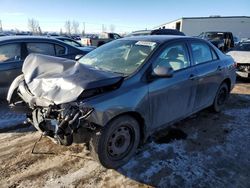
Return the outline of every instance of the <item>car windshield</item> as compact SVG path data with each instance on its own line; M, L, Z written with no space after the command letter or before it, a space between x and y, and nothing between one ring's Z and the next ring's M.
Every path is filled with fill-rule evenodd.
M116 40L100 47L94 50L87 54L78 61L82 64L89 65L89 66L106 71L124 74L125 75L129 75L136 71L138 67L142 65L156 47L158 43L147 41L124 40Z
M250 42L248 43L240 43L236 46L235 46L233 50L236 51L250 51Z

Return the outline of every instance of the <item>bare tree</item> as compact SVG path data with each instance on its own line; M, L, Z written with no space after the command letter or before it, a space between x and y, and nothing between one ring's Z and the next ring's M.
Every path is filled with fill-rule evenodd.
M71 35L72 32L71 23L69 20L65 22L65 30L68 35Z
M115 25L111 24L109 28L111 30L109 31L113 33L115 30Z
M40 25L38 28L38 34L41 35L42 35L42 31Z
M78 34L79 32L79 22L75 21L73 21L72 24L72 29L74 34Z
M60 35L63 35L63 32L61 27L60 30Z
M83 25L82 36L86 35L85 34L85 22L83 22Z
M36 20L32 18L33 19L28 19L28 27L30 31L34 34L38 34L39 33L39 29L40 25L39 27L39 22ZM40 30L41 32L41 27Z

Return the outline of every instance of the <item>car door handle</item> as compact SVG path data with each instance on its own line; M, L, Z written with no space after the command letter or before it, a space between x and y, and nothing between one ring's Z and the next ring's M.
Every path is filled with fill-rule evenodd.
M198 77L194 74L191 74L189 77L190 80L194 80Z

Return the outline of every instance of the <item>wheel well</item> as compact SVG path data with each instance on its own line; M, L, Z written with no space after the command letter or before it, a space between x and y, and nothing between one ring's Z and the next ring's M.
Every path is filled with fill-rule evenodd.
M144 118L137 112L133 111L129 111L124 113L117 115L119 116L116 116L113 118L111 120L120 116L127 115L128 115L136 119L136 120L139 124L140 132L141 139L140 137L141 143L142 143L146 141L146 130Z
M228 78L227 78L221 83L226 83L230 92L231 89L231 80Z

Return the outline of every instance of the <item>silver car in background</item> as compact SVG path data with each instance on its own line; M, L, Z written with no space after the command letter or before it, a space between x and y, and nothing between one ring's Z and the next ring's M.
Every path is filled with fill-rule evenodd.
M237 70L236 72L239 77L248 78L250 78L250 41L244 41L246 42L241 42L237 45L231 50L226 54L230 55L233 58L237 65Z

